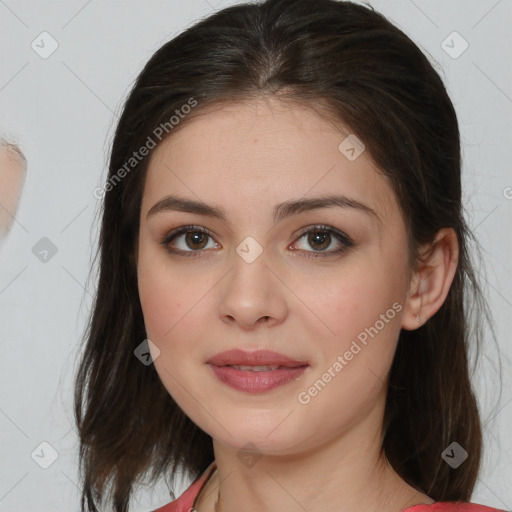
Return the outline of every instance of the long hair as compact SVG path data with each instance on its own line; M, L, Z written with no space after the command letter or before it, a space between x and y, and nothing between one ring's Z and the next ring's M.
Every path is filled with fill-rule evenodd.
M147 63L136 80L125 103L113 139L107 180L103 192L101 230L98 248L99 278L92 310L84 335L84 345L75 379L74 409L80 444L80 468L83 484L81 510L98 511L97 506L108 498L114 512L126 512L135 486L146 476L152 483L162 476L169 478L170 489L178 470L195 479L214 459L212 439L186 416L165 389L152 365L143 365L133 352L147 338L138 294L136 261L140 208L148 157L133 159L141 148L160 143L193 118L218 103L273 95L307 105L324 105L325 115L343 122L363 143L383 174L389 177L407 225L410 261L417 264L419 244L431 243L439 229L450 226L456 232L460 250L458 267L450 290L442 308L419 329L401 332L390 374L383 428L382 451L403 480L437 501L469 501L479 471L482 441L480 414L470 381L469 348L479 345L483 331L479 321L491 318L469 256L468 242L473 239L464 219L461 197L461 156L457 116L441 79L420 49L400 30L372 8L346 1L324 0L268 0L263 3L236 5L208 16L162 46ZM469 453L468 459L455 470L442 459L442 452L455 440ZM470 304L476 314L469 315Z

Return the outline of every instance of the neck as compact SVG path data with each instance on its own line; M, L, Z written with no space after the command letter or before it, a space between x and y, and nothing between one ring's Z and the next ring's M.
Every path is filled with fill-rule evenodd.
M357 509L372 512L399 512L414 505L434 502L431 498L408 485L393 469L381 452L381 437L367 430L372 423L368 423L332 439L322 446L316 446L304 452L285 455L257 455L251 462L243 455L251 455L214 440L214 449L217 469L210 492L211 500L208 507L198 508L199 512L214 510L214 505L220 495L217 512L251 512L255 510L277 511L306 510L313 512L332 510L339 512L352 512Z

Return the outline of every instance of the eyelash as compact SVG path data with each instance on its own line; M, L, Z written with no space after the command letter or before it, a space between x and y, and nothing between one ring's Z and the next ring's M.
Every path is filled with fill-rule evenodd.
M339 249L328 251L310 251L298 250L301 252L309 253L305 258L314 259L320 257L326 257L340 254L354 247L355 243L351 238L342 232L335 229L329 226L323 225L314 225L301 230L296 241L308 234L318 232L323 233L327 233L334 236L342 245ZM180 235L190 233L203 233L213 238L209 231L202 226L184 226L172 231L164 236L160 243L169 254L190 257L197 257L197 254L206 250L204 249L185 251L178 249L172 249L169 245L172 241Z

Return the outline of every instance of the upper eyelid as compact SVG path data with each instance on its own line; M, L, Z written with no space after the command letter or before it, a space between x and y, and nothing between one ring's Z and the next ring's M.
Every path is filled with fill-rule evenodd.
M310 232L313 231L323 231L332 233L339 242L349 245L354 243L351 237L339 230L331 226L320 224L314 224L300 229L296 235L293 243L300 239ZM171 241L179 236L192 232L200 232L207 235L218 244L210 230L201 226L190 225L188 226L182 226L173 230L164 236L162 242L165 245L169 244ZM201 249L196 251L185 251L178 249L176 251L189 252L200 252L205 249ZM323 252L327 253L335 251L310 251L319 253Z

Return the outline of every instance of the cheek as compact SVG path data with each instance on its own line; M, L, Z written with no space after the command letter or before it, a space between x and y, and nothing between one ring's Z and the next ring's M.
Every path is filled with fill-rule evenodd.
M313 416L324 417L326 409L330 411L329 427L335 432L340 424L346 424L358 417L367 413L383 393L383 386L392 363L400 330L400 320L403 307L389 277L380 269L375 268L373 272L365 271L354 271L344 279L339 281L343 286L332 285L328 301L324 297L322 317L332 332L318 338L315 344L318 356L317 365L314 374L309 380L304 382L298 400L301 405L308 405L304 410ZM311 332L309 338L315 340Z
M325 280L325 286L316 286L310 290L310 298L324 324L329 328L317 343L321 356L318 360L320 374L329 370L340 377L336 379L332 389L342 386L342 394L347 391L346 385L362 391L369 385L373 390L368 377L378 386L378 379L383 378L391 366L400 330L405 297L404 286L405 280L399 276L405 275L404 268L400 269L400 261L390 262L367 260L351 267L336 278L329 281ZM312 331L309 337L313 339Z
M168 392L179 405L186 410L189 406L190 397L183 390L191 373L190 364L193 359L194 347L194 342L190 337L194 311L193 304L197 303L197 298L184 295L181 285L176 281L180 278L171 279L167 276L153 267L146 271L141 265L139 277L139 295L143 314L147 337L158 349L158 354L152 353L153 360L155 369Z
M325 283L325 287L315 288L310 294L311 303L318 305L326 318L326 322L331 326L331 330L344 338L357 335L359 331L373 324L396 302L402 302L404 285L395 278L398 273L389 268L380 265L353 265L337 278ZM390 314L392 321L396 315L396 308Z
M166 286L167 282L162 277L158 277L157 273L149 271L139 274L139 295L148 337L155 340L162 340L175 323L179 317L179 312L182 307L182 303L177 292L177 289Z
M159 355L154 360L155 367L168 391L174 396L179 395L180 386L176 384L175 378L184 383L193 365L197 363L200 337L196 335L198 326L205 323L206 310L209 306L208 297L204 297L206 288L189 274L183 272L169 264L166 257L144 246L139 254L138 273L138 289L147 337L159 350Z
M139 249L137 273L139 297L143 313L146 330L149 339L159 344L170 336L183 318L197 300L192 292L194 288L184 276L170 266L160 247L153 248L153 244L142 236Z

